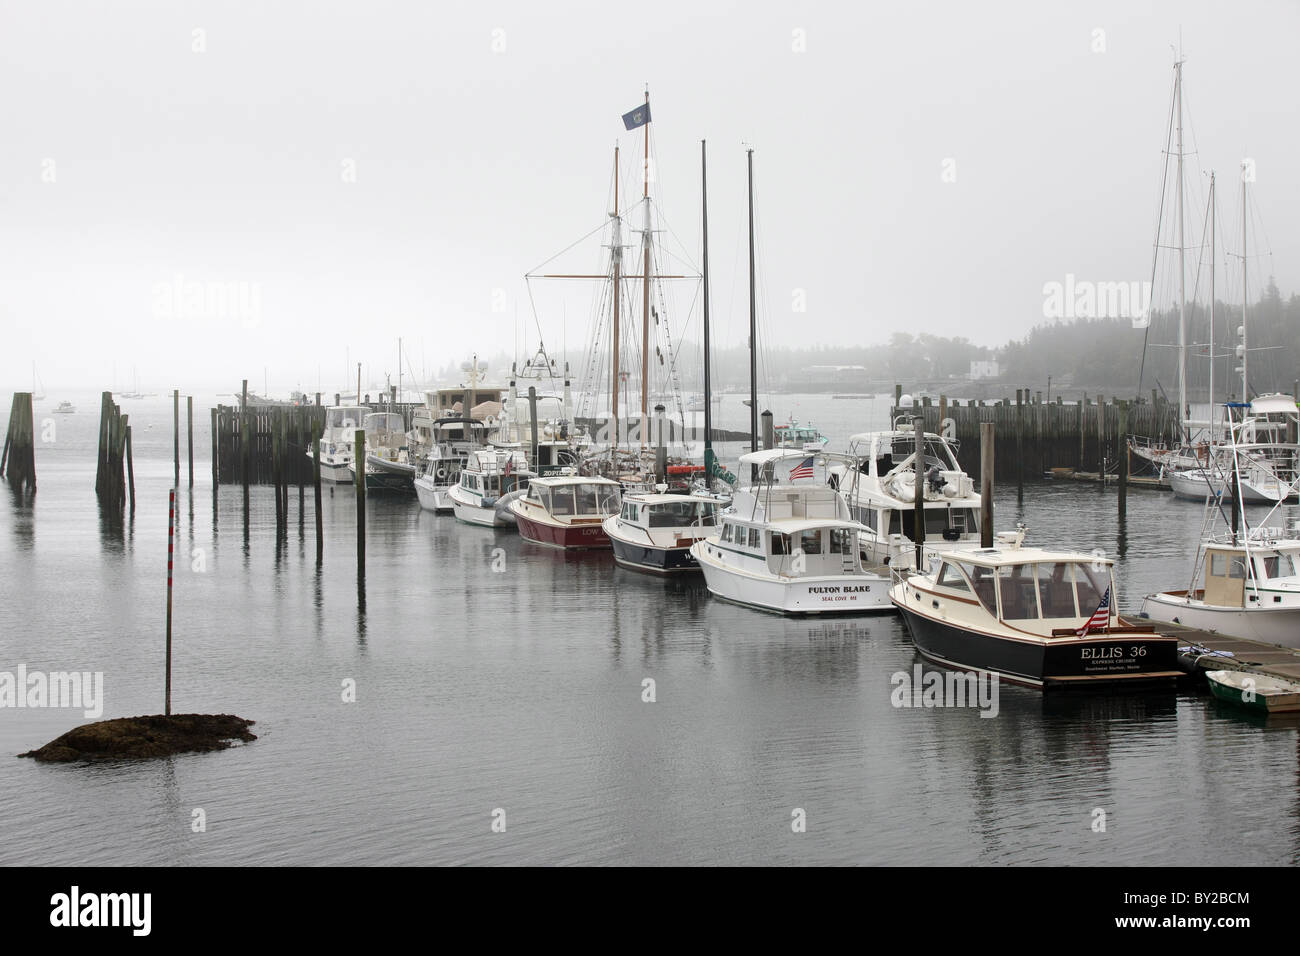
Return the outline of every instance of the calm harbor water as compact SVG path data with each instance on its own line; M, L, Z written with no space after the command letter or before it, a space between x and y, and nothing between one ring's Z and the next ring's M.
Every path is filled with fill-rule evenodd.
M226 752L130 765L41 765L15 758L85 719L78 710L0 709L0 864L871 863L1260 864L1300 863L1300 745L1295 724L1254 722L1196 692L1048 698L1026 688L1000 687L1000 710L991 720L974 709L894 709L892 675L918 662L902 623L896 618L786 620L711 600L700 581L664 582L617 568L608 554L567 556L523 542L513 531L491 531L420 511L415 501L371 498L364 609L358 608L354 500L348 489L323 494L326 540L323 568L315 566L310 490L303 524L292 491L288 546L277 550L270 488L254 488L246 535L238 488L223 485L215 518L208 463L207 396L196 397L196 487L180 494L176 597L174 709L233 713L256 720L259 741ZM153 399L122 404L134 424L138 506L123 529L102 520L93 494L98 395L52 395L35 416L55 421L55 439L36 448L39 491L33 504L5 495L0 511L0 669L103 671L106 701L103 717L162 711L167 489L171 481L171 400ZM1029 485L1020 504L1012 487L997 493L998 528L1025 521L1030 541L1050 547L1101 548L1119 560L1120 603L1131 611L1146 590L1185 586L1202 508L1161 493L1133 491L1126 528L1117 527L1114 491L1068 482ZM833 400L828 396L775 396L775 412L815 423L836 438L883 425L889 402ZM748 410L727 395L719 426L743 427ZM74 416L51 415L57 399L72 398L80 411ZM807 812L807 832L791 832L792 810ZM191 811L202 807L207 831L191 832ZM493 810L505 810L506 833L492 833ZM1094 808L1106 811L1106 833L1093 832ZM656 701L642 702L642 680L652 678ZM347 680L356 681L356 702L344 703Z

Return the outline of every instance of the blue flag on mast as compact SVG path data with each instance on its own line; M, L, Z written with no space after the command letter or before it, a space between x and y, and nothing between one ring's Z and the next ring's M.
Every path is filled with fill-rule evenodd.
M651 121L650 111L648 102L621 116L626 130L630 131L647 124Z

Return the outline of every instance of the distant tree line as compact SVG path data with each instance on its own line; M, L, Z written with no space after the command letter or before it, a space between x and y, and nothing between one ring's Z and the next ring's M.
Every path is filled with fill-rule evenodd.
M972 361L997 360L1000 374L992 382L1007 387L1046 391L1051 377L1051 389L1125 395L1138 394L1149 395L1152 388L1161 388L1168 397L1176 394L1178 375L1178 312L1173 308L1153 311L1147 328L1136 328L1129 318L1063 319L1044 323L999 348L978 345L967 338L893 332L885 343L855 346L764 347L758 356L760 390L806 387L819 379L851 387L887 387L897 382L907 387L968 379ZM1258 301L1247 307L1250 392L1291 391L1300 372L1300 294L1285 299L1271 278ZM1235 353L1241 321L1241 304L1215 302L1214 371L1216 397L1240 396L1240 360ZM1205 401L1210 377L1209 312L1204 302L1187 306L1188 384L1190 400ZM714 349L713 378L715 390L748 388L750 355L745 345ZM686 392L697 391L702 380L700 344L688 340L677 349L678 376ZM489 360L488 382L505 384L512 359L502 352ZM568 354L574 389L581 385L584 355ZM440 381L458 381L463 376L455 359L438 372ZM566 356L558 351L553 356L562 370Z

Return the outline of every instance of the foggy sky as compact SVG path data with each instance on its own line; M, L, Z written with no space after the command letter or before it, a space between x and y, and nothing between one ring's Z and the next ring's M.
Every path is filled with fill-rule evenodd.
M1190 178L1218 170L1223 218L1235 218L1239 161L1256 160L1255 201L1271 254L1251 268L1275 275L1284 295L1300 289L1300 197L1293 46L1300 33L1300 6L1290 2L1038 4L506 3L137 2L108 4L5 0L0 13L0 380L4 391L28 387L34 360L47 387L125 388L136 365L144 388L232 387L267 368L272 391L342 385L346 358L394 370L399 335L428 367L511 349L522 333L536 340L523 274L598 225L607 210L613 145L634 160L642 142L619 121L650 90L661 209L690 256L699 251L699 140L708 139L715 336L729 346L746 339L745 142L755 148L764 339L778 345L873 344L899 330L961 336L995 346L1043 321L1043 284L1072 275L1101 282L1149 279L1174 46L1184 47ZM181 281L256 289L261 311L253 322L166 309L158 290ZM550 343L576 349L586 337L590 290L574 286L542 319ZM1200 211L1188 210L1189 234L1199 234ZM791 311L799 289L808 311Z

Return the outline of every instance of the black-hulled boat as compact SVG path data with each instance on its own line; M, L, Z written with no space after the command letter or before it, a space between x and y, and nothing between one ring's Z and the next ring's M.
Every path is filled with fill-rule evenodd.
M625 495L619 514L608 517L602 525L612 544L616 562L625 567L644 572L662 574L700 570L690 550L692 544L715 533L721 501L711 495L647 493Z
M889 596L902 613L917 650L930 661L956 669L998 673L1002 679L1035 687L1086 687L1143 682L1171 682L1181 675L1176 663L1177 637L1156 634L1152 626L1131 624L1117 614L1112 562L1091 554L1027 549L1014 545L939 554L933 572L902 577L892 588Z

